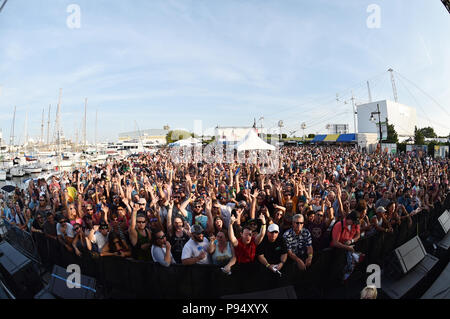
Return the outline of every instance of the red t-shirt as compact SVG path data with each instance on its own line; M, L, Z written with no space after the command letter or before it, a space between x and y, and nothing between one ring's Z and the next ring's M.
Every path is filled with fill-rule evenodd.
M243 243L241 238L239 238L238 241L238 245L235 249L235 253L237 261L237 263L249 263L254 261L256 253L256 248L257 246L254 238L252 238L250 243L247 245Z
M337 241L343 244L347 241L349 241L353 239L360 230L360 225L355 225L353 224L350 231L348 229L347 224L345 219L344 221L344 230L342 230L342 222L337 222L337 224L333 227L332 236L333 240ZM333 242L332 240L331 246L333 247Z

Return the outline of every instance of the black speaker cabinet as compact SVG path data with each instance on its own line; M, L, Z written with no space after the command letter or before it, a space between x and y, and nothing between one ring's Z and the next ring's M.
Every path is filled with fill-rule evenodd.
M14 294L16 298L24 299L29 298L33 298L34 295L42 289L42 282L39 275L38 270L32 262L32 261L22 254L7 242L3 240L0 244L0 271L9 290Z

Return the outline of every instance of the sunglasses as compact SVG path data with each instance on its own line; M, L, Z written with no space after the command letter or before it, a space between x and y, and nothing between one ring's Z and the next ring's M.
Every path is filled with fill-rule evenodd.
M293 222L298 225L302 225L305 223L303 222Z
M156 218L152 218L151 217L150 222L156 222L159 220Z
M73 231L77 231L81 228L78 227L73 229L75 230Z
M138 224L144 224L147 222L145 221L137 221Z
M167 236L166 235L162 235L162 236L156 238L159 239L163 239Z

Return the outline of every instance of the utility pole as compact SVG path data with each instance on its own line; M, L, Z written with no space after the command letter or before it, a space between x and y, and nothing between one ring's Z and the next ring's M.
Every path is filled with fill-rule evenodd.
M392 88L393 90L394 100L397 104L398 102L398 98L396 86L394 77L393 72L394 71L391 67L389 70L388 68L388 72L390 72Z
M357 112L355 102L355 100L354 95L352 90L351 94L352 92L352 99L351 97L352 102L354 119L354 132L355 134L359 131L357 129L356 118Z

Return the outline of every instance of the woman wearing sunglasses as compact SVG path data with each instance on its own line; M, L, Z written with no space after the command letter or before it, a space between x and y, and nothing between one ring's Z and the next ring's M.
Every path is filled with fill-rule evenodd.
M82 224L76 223L73 227L74 235L75 233L74 239L72 242L72 246L74 249L75 254L80 257L83 254L92 250L92 246L90 240L89 241L85 235L85 234L81 225Z
M166 236L162 230L158 230L152 233L153 244L151 248L151 254L154 262L161 264L163 266L168 267L172 264L176 263L172 255L171 250L171 244L167 241Z

